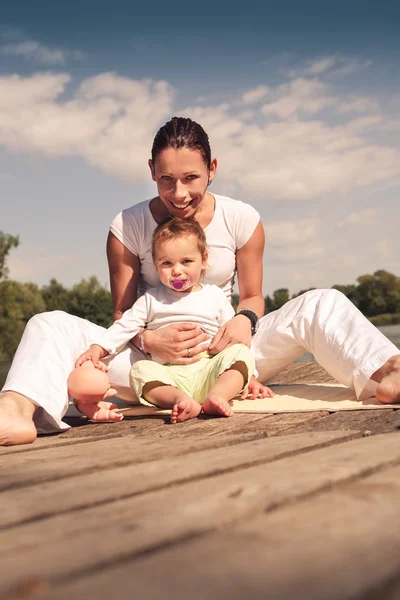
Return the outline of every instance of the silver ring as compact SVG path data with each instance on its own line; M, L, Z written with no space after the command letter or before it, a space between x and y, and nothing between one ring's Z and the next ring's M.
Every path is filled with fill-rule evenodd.
M187 350L187 357L190 358L191 356L191 351L189 347Z

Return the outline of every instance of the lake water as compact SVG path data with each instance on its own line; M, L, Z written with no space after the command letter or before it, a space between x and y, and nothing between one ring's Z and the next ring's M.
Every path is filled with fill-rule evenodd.
M400 324L395 325L386 325L377 328L400 349ZM315 362L312 354L307 352L306 352L294 362Z

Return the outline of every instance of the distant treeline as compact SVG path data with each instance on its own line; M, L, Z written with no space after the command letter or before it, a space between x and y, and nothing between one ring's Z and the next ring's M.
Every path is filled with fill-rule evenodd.
M106 327L112 323L112 303L111 294L94 276L87 280L83 280L71 288L65 287L55 279L51 280L48 285L40 287L32 283L22 283L6 279L0 282L0 359L11 359L17 347L27 321L35 314L52 310L62 310ZM358 278L355 285L338 285L332 286L342 292L369 318L377 325L400 322L400 278L384 270L380 270L371 275L364 275ZM267 313L278 309L291 299L309 290L303 290L291 296L287 288L277 289L271 296L265 296L265 312ZM236 309L238 296L234 294L232 302Z
M103 287L95 276L82 281L71 288L66 288L55 279L51 279L48 285L40 287L32 283L22 283L8 279L7 257L12 248L18 247L19 237L0 232L0 360L10 360L13 356L20 340L27 321L35 314L47 311L62 310L100 325L107 327L112 323L112 300L110 291ZM375 325L400 323L400 278L384 270L378 270L372 275L359 276L355 285L336 285L332 287L344 293ZM265 296L265 314L278 309L291 299L302 294L309 290L302 290L290 297L288 288L282 288L273 292L272 296ZM234 293L232 303L236 309L239 297Z
M22 283L11 280L0 281L0 358L9 359L13 356L27 322L32 316L38 313L54 310L62 310L86 319L103 326L108 327L112 322L112 304L111 293L99 283L98 279L94 276L87 280L83 280L69 289L65 287L55 279L52 279L48 285L41 287L33 283Z

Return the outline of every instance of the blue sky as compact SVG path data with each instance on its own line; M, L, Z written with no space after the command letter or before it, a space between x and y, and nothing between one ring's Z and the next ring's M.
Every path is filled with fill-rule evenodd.
M400 3L335 2L295 1L198 4L179 3L85 2L58 3L38 1L9 3L3 10L0 31L0 169L1 231L20 235L20 246L9 256L10 278L44 284L54 277L69 286L95 273L104 285L108 280L104 246L109 223L118 211L156 193L147 168L152 139L158 128L173 115L191 116L206 128L220 168L210 190L252 203L260 212L267 235L264 275L264 293L287 286L293 294L303 288L355 282L356 276L383 268L399 275L400 93Z

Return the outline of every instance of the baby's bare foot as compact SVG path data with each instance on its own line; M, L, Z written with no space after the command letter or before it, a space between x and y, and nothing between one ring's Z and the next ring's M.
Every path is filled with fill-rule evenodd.
M217 395L209 395L206 399L203 405L203 412L208 415L228 417L232 416L233 412L232 408L229 404L227 400Z
M83 414L92 420L98 422L119 422L124 418L122 414L118 411L118 407L114 403L101 401L96 404L80 403L76 403L76 408Z
M172 409L170 421L174 423L182 422L198 416L201 411L201 405L193 399L189 397L187 397L175 403Z

